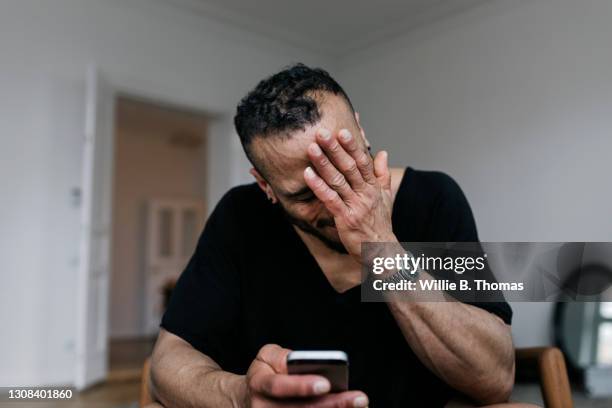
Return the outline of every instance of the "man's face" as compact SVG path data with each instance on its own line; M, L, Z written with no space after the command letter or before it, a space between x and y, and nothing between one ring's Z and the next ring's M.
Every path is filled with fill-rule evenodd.
M302 230L318 238L331 248L341 252L346 252L339 238L332 215L306 185L303 175L306 167L310 165L307 153L308 146L315 141L316 131L321 128L325 128L335 136L340 129L347 129L352 133L364 150L367 150L366 141L362 131L352 110L342 96L325 93L322 98L318 98L318 104L321 115L321 121L313 126L308 126L305 130L291 131L288 137L255 138L251 146L251 150L265 178L263 182L259 180L260 186L276 199L284 209L290 221Z

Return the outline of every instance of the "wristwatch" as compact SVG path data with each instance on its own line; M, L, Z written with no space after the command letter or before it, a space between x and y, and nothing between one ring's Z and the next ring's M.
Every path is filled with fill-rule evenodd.
M399 268L396 272L389 276L381 280L385 283L398 283L404 280L409 281L413 281L418 280L419 270L415 270L414 274L403 268Z

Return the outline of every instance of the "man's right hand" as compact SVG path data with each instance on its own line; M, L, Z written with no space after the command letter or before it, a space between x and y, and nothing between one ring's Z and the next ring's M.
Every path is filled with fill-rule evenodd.
M330 393L330 383L325 377L314 375L288 375L286 361L289 350L276 345L269 344L262 347L257 356L250 366L246 376L247 393L246 398L246 406L250 408L300 407L317 408L363 408L368 406L368 398L362 391L349 391L338 393Z

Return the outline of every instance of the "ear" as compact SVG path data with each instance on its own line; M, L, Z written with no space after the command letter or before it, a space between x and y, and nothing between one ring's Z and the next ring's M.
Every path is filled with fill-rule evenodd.
M265 193L268 198L274 205L278 200L274 192L269 184L263 177L255 168L251 168L249 171L251 175L255 178L257 183L261 190Z
M360 116L358 112L355 112L355 116L356 122L358 126L359 130L364 142L366 147L369 149L371 146L370 142L368 140L365 135L365 133L360 123Z

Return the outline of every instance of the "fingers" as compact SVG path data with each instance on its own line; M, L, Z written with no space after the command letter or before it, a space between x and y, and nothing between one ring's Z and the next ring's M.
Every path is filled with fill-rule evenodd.
M317 170L325 180L329 180L326 177L326 172L331 172L331 177L337 176L338 173L346 179L352 188L357 189L363 186L365 182L362 176L355 160L343 147L339 142L337 137L333 136L328 130L323 128L318 130L316 137L316 144L311 145L313 148L312 154L315 150L314 148L317 144L324 150L323 158L328 158L333 165L329 166L330 170L324 169L320 169L316 162L321 160L321 155L311 155L310 159L314 163Z
M252 390L258 393L272 397L279 398L312 397L323 395L330 391L330 383L326 378L315 375L301 375L273 374L262 372L262 374L256 373L251 379L250 385Z
M379 152L374 161L347 129L343 129L338 132L338 137L334 137L327 129L322 128L317 131L316 142L309 145L308 150L308 156L314 167L305 169L304 176L307 185L334 216L344 215L358 194L367 190L362 188L378 184L382 185L385 189L390 189L391 176L388 166L387 152Z
M339 138L340 143L346 152L353 158L362 177L368 184L375 184L376 180L373 170L373 164L370 155L360 147L355 137L346 128L339 131Z
M316 196L334 216L342 216L347 210L347 206L336 191L329 186L311 167L307 167L304 172L304 179L306 183Z
M275 344L267 344L260 349L256 358L256 360L260 361L266 364L272 368L275 373L287 374L287 368L286 364L287 356L291 350L287 349Z
M344 174L340 172L321 149L317 143L312 143L308 148L308 155L317 172L327 185L337 192L343 200L348 200L355 194L351 187ZM341 148L336 141L336 145ZM362 179L360 183L364 183Z
M378 181L383 188L390 189L391 177L390 171L388 165L388 153L385 151L381 151L376 154L374 161L374 169L375 175Z
M253 394L252 407L290 407L329 408L365 408L368 404L368 398L362 391L350 391L330 394L331 385L325 377L314 375L288 375L286 365L287 354L291 351L276 345L270 344L261 348L247 375L249 388Z
M364 408L368 406L369 402L368 398L363 392L357 391L348 391L336 394L329 394L322 397L316 402L322 405L315 405L316 407L325 408Z
M286 361L289 350L274 344L269 344L261 348L249 371L251 374L249 377L249 387L257 393L280 398L287 397L308 397L321 395L330 391L330 384L328 380L322 376L312 375L288 375Z
M285 400L263 399L254 404L254 408L257 406L269 408L283 407L300 408L306 407L311 408L364 408L368 406L369 402L368 398L363 392L357 391L347 391L345 392L332 394L328 394L318 397L305 399Z

